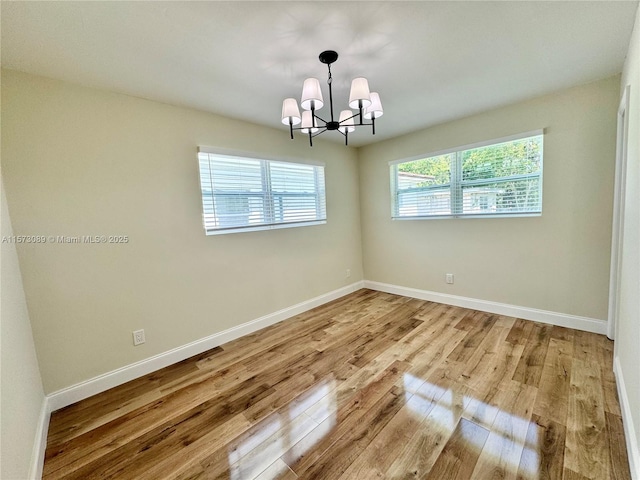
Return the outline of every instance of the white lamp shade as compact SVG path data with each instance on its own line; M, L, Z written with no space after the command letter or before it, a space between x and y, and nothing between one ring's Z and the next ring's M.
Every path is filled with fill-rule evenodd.
M317 122L311 111L306 110L302 112L302 117L301 132L307 134L310 130L313 134L318 131Z
M360 102L362 102L362 108L366 108L371 104L369 88L367 78L359 77L352 80L349 101L349 107L354 109L360 107Z
M367 106L364 116L367 119L378 118L383 115L383 110L379 95L377 92L371 92L370 95L371 100L371 104L368 108Z
M353 112L350 110L344 110L340 112L339 121L340 125L339 130L343 133L351 132L355 131Z
M293 98L287 98L283 101L282 112L282 123L286 125L292 124L295 125L300 124L301 120L300 112L296 100Z
M304 81L301 102L301 107L305 110L312 110L312 104L315 110L319 110L323 105L323 98L319 80L315 78L309 78Z

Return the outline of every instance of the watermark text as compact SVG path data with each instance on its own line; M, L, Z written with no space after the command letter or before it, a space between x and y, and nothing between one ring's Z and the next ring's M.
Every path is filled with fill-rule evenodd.
M65 235L13 235L11 236L2 236L1 242L12 244L124 244L129 243L130 239L128 235L75 235L71 236Z

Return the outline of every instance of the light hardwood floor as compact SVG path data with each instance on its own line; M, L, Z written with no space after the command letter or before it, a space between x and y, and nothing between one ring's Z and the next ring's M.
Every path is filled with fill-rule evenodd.
M362 290L263 330L55 412L51 418L44 470L44 479L116 478L121 479L299 479L355 480L379 478L398 479L598 479L630 480L619 404L612 369L612 343L604 336L367 290Z

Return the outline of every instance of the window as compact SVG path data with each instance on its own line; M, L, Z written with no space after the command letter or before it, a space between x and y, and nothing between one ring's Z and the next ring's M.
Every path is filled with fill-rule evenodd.
M542 214L542 200L543 131L537 131L467 147L463 147L423 158L391 163L392 218L459 217Z
M215 234L319 224L326 222L326 208L324 170L323 166L275 161L241 156L225 155L200 150L198 155L203 208L203 224L207 234Z

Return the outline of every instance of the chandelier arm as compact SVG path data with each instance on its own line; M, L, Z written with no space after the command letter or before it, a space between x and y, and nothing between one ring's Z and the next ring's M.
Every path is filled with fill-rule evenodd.
M325 123L325 126L328 122L319 116L315 114L313 114L314 117L319 120ZM322 127L317 127L320 128L324 128Z
M314 137L319 135L327 131L327 128L325 127L313 127L316 128L320 131L312 135ZM307 127L293 127L294 132L295 131L309 128Z
M349 117L344 119L338 122L340 124L341 124L349 120L353 119L359 115L359 113L357 113ZM360 124L356 125L354 126L360 126L358 125Z
M361 123L357 123L353 125L348 125L352 127L353 127L368 126L374 126L374 124L372 123L365 123L359 124ZM324 127L319 127L322 128Z
M321 127L313 127L316 129L321 130L321 131L313 135L316 136L326 131L330 129L324 126L319 126ZM305 129L305 130L309 128L307 127L292 127L293 131L297 131ZM362 124L366 126L371 126L371 124ZM357 124L356 123L355 127L361 126Z
M345 146L348 146L348 130L347 130L344 132L340 131L342 130L336 130L345 137Z

